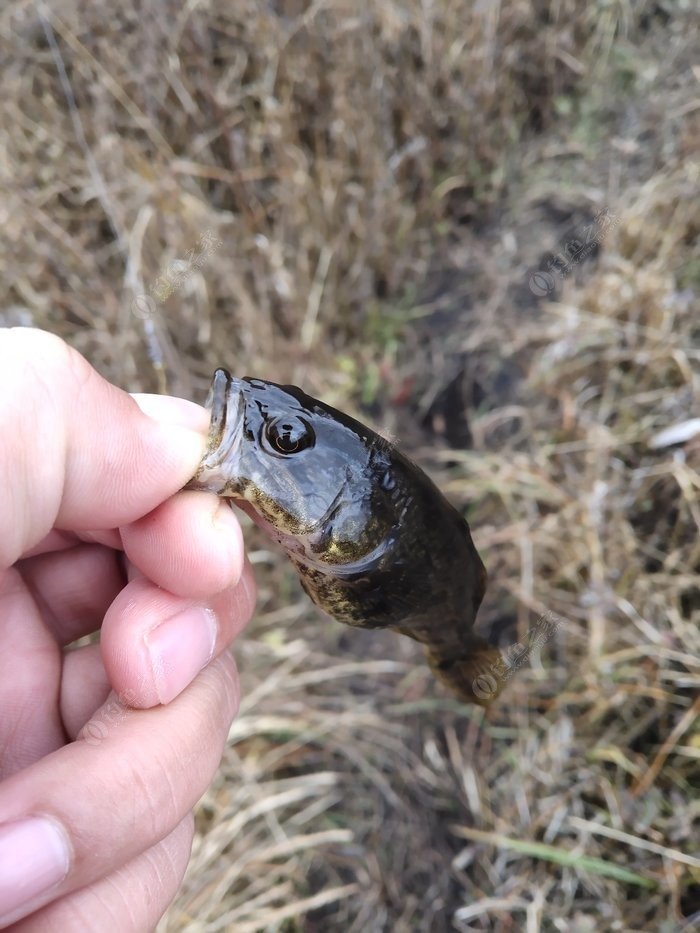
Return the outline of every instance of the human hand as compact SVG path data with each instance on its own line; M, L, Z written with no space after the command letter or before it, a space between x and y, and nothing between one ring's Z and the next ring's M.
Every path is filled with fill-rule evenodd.
M180 491L196 469L204 448L208 418L203 408L176 398L142 396L139 403L101 378L80 355L51 334L27 329L0 330L0 847L0 927L19 931L120 929L120 933L152 929L176 892L188 861L193 831L191 810L215 773L238 701L236 665L225 649L250 618L256 593L250 567L244 560L240 528L230 508L212 495ZM101 644L66 650L68 644L101 627Z

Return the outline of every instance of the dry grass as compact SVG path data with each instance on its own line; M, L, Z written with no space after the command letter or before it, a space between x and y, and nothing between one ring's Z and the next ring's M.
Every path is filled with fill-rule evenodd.
M492 580L482 619L506 644L521 639L545 612L562 621L489 712L463 707L439 691L411 643L378 633L353 632L321 620L302 595L290 570L251 530L249 541L262 589L258 618L237 649L247 691L220 774L200 806L193 859L184 888L161 929L258 931L664 931L688 930L700 919L700 861L697 857L700 651L700 437L691 430L700 410L698 75L692 57L692 3L517 0L356 5L298 0L140 4L42 3L12 0L0 12L0 50L4 60L0 154L3 323L35 324L61 333L114 381L133 391L160 387L201 399L214 365L303 385L398 435L466 511ZM167 298L157 280L200 253L204 238L215 244ZM577 255L564 278L546 255L593 236L601 243Z

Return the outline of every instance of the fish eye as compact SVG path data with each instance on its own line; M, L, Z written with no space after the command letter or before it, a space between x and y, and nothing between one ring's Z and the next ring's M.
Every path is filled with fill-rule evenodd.
M295 417L279 417L267 423L265 429L266 438L274 451L284 455L294 454L312 446L315 441L315 435L312 428L303 419Z

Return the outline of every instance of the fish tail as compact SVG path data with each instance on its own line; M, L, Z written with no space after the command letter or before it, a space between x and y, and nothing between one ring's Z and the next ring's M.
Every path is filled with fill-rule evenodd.
M487 706L496 699L505 685L509 669L500 650L478 636L473 636L466 644L449 651L442 647L427 646L427 659L432 671L446 686L463 700L483 706Z

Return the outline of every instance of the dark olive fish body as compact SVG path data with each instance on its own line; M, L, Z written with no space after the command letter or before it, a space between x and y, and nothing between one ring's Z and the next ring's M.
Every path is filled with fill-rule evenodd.
M256 379L235 379L220 368L215 374L207 404L212 413L208 450L190 487L246 501L257 522L281 544L296 567L306 592L319 607L341 622L363 628L390 628L424 643L431 669L463 699L483 704L499 693L497 679L487 678L488 689L479 689L485 671L501 664L501 654L473 631L475 617L485 591L486 573L465 521L421 470L387 440L354 419L309 396L294 386L282 386Z

